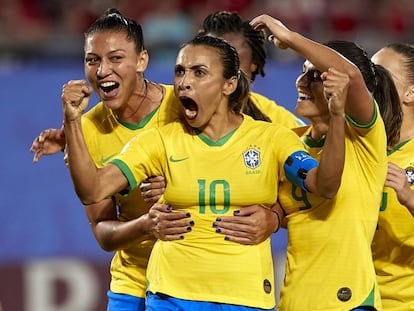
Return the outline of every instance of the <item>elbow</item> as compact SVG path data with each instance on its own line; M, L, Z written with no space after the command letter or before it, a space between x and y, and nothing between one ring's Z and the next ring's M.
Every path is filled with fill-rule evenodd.
M337 192L335 191L327 191L322 194L320 195L324 198L327 199L333 199L335 196Z
M100 198L98 194L96 194L93 192L88 192L80 191L79 189L75 188L75 192L77 196L84 206L85 205L89 205L97 203L103 200L103 198Z
M101 200L97 200L92 197L84 196L80 196L78 193L78 197L83 205L90 205L98 203Z
M106 232L106 228L99 228L99 223L98 225L94 232L95 237L101 249L107 252L113 252L118 250L118 245L117 245L112 237L114 235L110 232Z
M349 62L348 61L344 67L343 66L342 72L348 75L350 81L357 79L363 78L362 74L359 68L353 63Z
M318 187L318 192L320 196L326 199L333 199L336 195L338 192L340 185L340 181L336 182L328 182L324 183Z
M103 250L107 252L112 252L117 251L117 249L115 245L111 241L99 240L98 241L99 245L101 248Z

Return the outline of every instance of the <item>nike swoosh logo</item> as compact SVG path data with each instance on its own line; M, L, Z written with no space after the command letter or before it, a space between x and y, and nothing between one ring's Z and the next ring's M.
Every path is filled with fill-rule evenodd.
M170 162L180 162L185 160L189 158L188 157L182 158L177 159L173 158L172 154L169 158Z
M116 155L116 153L114 153L109 156L105 157L101 157L101 164L104 164L109 161L112 157Z

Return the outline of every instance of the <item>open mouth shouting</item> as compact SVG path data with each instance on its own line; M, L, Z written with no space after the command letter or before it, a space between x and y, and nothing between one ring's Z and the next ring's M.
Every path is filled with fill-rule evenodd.
M119 87L119 83L113 81L109 81L107 82L103 82L99 84L99 88L103 93L105 98L109 98L114 97L116 96L118 92L117 91Z
M184 109L184 113L185 117L189 120L193 120L197 117L198 113L198 108L197 104L194 100L190 98L185 96L182 96L179 98L182 104Z

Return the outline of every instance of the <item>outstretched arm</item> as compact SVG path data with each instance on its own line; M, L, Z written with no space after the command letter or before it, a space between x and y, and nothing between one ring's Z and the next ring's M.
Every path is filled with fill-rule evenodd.
M82 129L81 120L82 114L87 107L92 92L92 88L86 85L86 81L82 80L75 80L67 82L63 87L62 98L61 96L64 115L64 127L66 139L66 150L68 154L68 164L75 190L82 203L86 205L98 202L128 187L128 182L126 178L118 168L114 165L110 164L98 169L90 156L84 140Z
M290 30L278 20L268 15L260 15L252 20L250 24L257 29L266 29L272 34L268 39L281 49L290 48L310 62L322 72L326 72L329 68L334 67L339 71L349 76L349 89L346 99L346 112L352 119L361 124L369 124L372 120L375 112L372 97L366 86L362 75L357 66L332 49L309 39L296 32Z

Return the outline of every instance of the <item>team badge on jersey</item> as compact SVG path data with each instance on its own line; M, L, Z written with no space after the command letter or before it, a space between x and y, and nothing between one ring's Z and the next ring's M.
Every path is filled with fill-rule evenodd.
M247 167L251 169L254 169L261 165L260 155L260 151L254 148L249 148L248 150L243 153L244 162Z
M405 171L407 178L408 181L410 185L413 185L414 183L414 167L410 166L406 168Z

